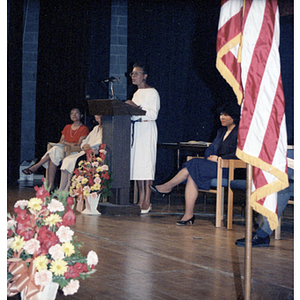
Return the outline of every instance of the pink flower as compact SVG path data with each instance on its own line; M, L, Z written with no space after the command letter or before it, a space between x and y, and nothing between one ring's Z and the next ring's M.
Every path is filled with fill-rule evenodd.
M96 199L98 197L98 193L96 192L94 192L89 195L94 199Z
M52 272L48 270L43 270L39 272L36 272L35 275L35 283L36 285L40 285L44 286L48 283L52 281Z
M102 168L104 171L108 171L109 169L108 165L103 165Z
M64 209L65 209L63 204L59 201L55 199L52 199L50 203L49 203L47 208L52 212L60 211L64 211Z
M79 282L80 281L76 280L71 279L68 285L62 289L64 293L65 296L74 294L78 291L79 287Z
M34 239L31 239L29 240L25 243L24 248L28 253L32 255L39 250L40 246L40 242L38 240Z
M55 245L49 248L49 253L52 257L55 260L59 259L63 259L64 257L64 253L62 249L62 246L58 244Z
M85 190L90 191L90 187L88 186L86 186L82 189Z
M98 167L99 165L99 163L97 162L92 162L92 166L94 167Z
M94 180L94 183L99 183L100 185L101 181L101 178L100 177L96 177Z
M74 233L74 231L73 231L68 227L62 225L57 231L56 234L58 236L61 243L70 242L72 239L72 237Z
M88 254L87 257L87 262L88 266L92 267L94 264L94 266L97 265L98 261L98 257L96 253L97 252L95 252L91 250Z

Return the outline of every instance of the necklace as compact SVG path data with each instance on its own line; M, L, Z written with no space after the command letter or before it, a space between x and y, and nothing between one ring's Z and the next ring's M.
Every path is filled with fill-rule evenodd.
M83 124L80 123L76 130L73 130L72 127L71 125L70 137L73 137L77 132L81 126Z

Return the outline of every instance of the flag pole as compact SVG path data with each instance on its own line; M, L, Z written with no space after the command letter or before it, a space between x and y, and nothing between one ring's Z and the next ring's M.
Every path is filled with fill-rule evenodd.
M245 295L244 299L246 300L250 300L251 290L251 275L252 253L252 217L253 211L251 206L250 205L251 188L252 180L252 165L248 164L247 164L246 197L246 228L245 249L245 262L244 260L245 268L245 290L244 295Z

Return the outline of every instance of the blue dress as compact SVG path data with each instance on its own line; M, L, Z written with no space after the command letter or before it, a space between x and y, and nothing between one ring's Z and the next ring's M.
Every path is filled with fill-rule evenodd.
M223 140L224 136L228 128L223 127L218 130L217 135L212 144L206 149L205 154L205 159L195 158L183 164L183 169L185 166L188 170L190 175L198 187L198 189L209 190L212 179L217 177L217 163L206 159L211 155L216 155L221 157L224 159L237 159L235 154L236 152L238 131L238 127L236 125L224 141ZM223 177L228 177L228 171L223 170Z

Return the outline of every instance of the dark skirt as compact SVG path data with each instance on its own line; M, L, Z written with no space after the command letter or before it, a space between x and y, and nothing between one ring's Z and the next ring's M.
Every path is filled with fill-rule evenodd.
M190 175L198 187L198 189L209 190L211 185L211 181L212 179L217 177L217 163L212 161L200 158L195 158L193 159L188 161L183 164L183 168L186 167Z

